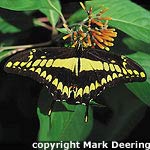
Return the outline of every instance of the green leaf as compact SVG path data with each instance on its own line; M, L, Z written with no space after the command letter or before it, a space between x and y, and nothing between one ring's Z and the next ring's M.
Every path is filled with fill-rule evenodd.
M0 7L7 9L19 11L32 10L40 9L40 4L42 7L42 5L41 1L43 0L39 0L37 3L37 0L22 0L24 1L16 0L11 1L13 0L3 0L1 1L0 2Z
M90 136L89 140L98 141L114 141L112 140L120 141L126 138L143 117L145 113L146 107L138 98L123 85L118 85L118 86L108 89L107 90L103 92L103 101L105 101L106 105L105 111L103 108L99 109L95 112L97 117L95 118L97 118L94 122L93 129Z
M54 26L55 26L58 20L61 13L61 6L59 0L39 0L37 3L37 0L22 0L24 1L17 0L13 0L13 3L12 0L6 0L4 1L0 1L0 7L12 10L18 11L35 10L39 10L47 16L49 20L53 27Z
M147 79L146 82L142 83L139 83L127 84L127 87L141 100L148 105L150 105L150 93L149 95L150 87L150 65L149 61L150 59L150 55L148 54L146 54L141 52L138 52L128 55L128 57L138 62L144 69L147 75Z
M4 59L12 54L12 52L10 51L3 51L1 52L0 53L0 62Z
M137 52L135 53L126 55L128 56L128 57L134 60L140 64L144 69L147 75L147 82L149 82L150 84L150 77L148 76L150 73L150 62L149 64L150 60L150 55L142 52Z
M131 38L127 37L129 38L125 38L123 39L123 43L125 43L128 47L130 49L135 51L139 51L143 52L148 53L150 54L150 44L146 43L142 41Z
M0 44L0 62L4 59L12 54L12 50L14 49L8 50L3 50L3 47L7 46L5 47L13 45L13 44L17 39L18 41L18 37L15 35L9 38L6 36L7 37L3 36L5 37L0 36L1 39Z
M0 25L1 23L0 27L0 31L3 33L9 33L20 32L21 30L15 26L7 22L2 18L0 16Z
M139 83L127 84L128 89L134 93L138 98L146 104L150 106L150 93L149 95L150 87L150 83L148 82L142 82L144 83Z
M68 20L68 23L71 25L80 21L82 21L87 18L87 15L83 9L79 9L81 10L77 10L73 15L72 14Z
M131 38L124 38L123 41L129 48L129 49L137 51L135 52L127 55L127 56L139 63L143 68L145 71L147 75L147 79L146 82L140 83L142 82L137 83L127 84L126 85L130 91L131 90L141 101L143 101L145 104L150 105L150 96L149 92L150 88L150 62L149 64L150 56L150 44L145 43L141 41ZM144 53L145 52L147 53Z
M88 123L85 123L84 120L85 106L81 105L70 105L64 102L62 104L64 105L60 105L61 103L62 102L58 102L54 107L54 111L52 113L50 117L40 111L41 109L38 108L37 111L40 122L40 127L39 136L38 140L41 141L71 141L69 140L77 141L75 140L81 141L85 139L89 134L92 128L93 119L92 116L92 111L90 107L89 112L89 119ZM46 100L52 101L52 97L50 100L48 93L44 90L41 92L40 98L43 102L44 99L44 102L42 103L46 103ZM63 108L67 107L66 108L66 109Z
M45 0L45 4L43 0L43 5L45 6L49 6L46 8L41 8L40 11L42 12L47 16L49 20L52 25L52 26L56 27L55 26L58 21L59 17L61 13L61 6L59 0L47 0L46 2Z
M100 10L100 6L104 4L104 8L109 8L109 10L102 16L109 16L113 18L111 19L113 20L109 21L109 24L131 36L136 39L143 41L147 43L150 43L149 37L150 33L150 23L149 25L150 19L150 12L141 7L134 3L128 0L121 0L123 1L117 0L110 1L106 0L95 0L91 1L88 1L87 0L86 5L88 9L91 5L93 8L94 14L98 13ZM81 21L86 18L85 17L86 14L82 9L81 11L77 11L75 14L70 17L69 21L71 24L77 22L77 21ZM85 14L85 15L81 15L81 14Z
M65 29L67 28L57 28L58 31L62 33L66 34L70 33Z
M92 106L101 108L102 107L107 107L105 105L101 104L98 103L92 100L91 102L90 100L90 105Z
M0 15L1 13L0 21L1 25L0 27L0 31L5 34L6 33L14 33L19 32L23 30L27 30L33 27L33 20L32 20L33 18L31 10L30 13L26 14L25 12L12 11L7 9L0 9Z

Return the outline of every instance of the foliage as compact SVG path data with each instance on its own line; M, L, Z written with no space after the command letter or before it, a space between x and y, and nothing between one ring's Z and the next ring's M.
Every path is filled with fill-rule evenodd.
M143 41L147 43L150 43L149 37L150 33L150 23L149 25L150 19L150 12L135 4L128 0L118 1L120 0L107 1L109 0L96 0L92 1L87 1L86 3L87 7L93 6L92 7L94 10L95 14L99 11L100 5L104 5L107 8L109 8L109 11L105 13L105 16L111 16L112 18L113 19L109 22L111 26L112 26L122 31L136 39L142 40ZM80 10L76 12L70 17L69 21L71 24L77 21L81 21L83 20L85 16L82 15L84 10Z
M97 140L111 140L116 138L120 139L123 131L127 133L123 135L125 136L129 132L126 126L125 130L125 121L132 122L133 126L142 118L143 111L142 106L143 106L142 102L150 106L150 96L149 92L150 88L150 62L149 64L150 56L150 41L149 37L150 33L150 12L134 3L129 0L115 0L111 1L107 0L93 0L85 3L88 9L91 5L94 10L95 15L99 10L101 5L109 8L109 11L104 15L112 17L112 21L109 21L109 25L121 31L125 33L126 38L117 40L121 43L115 43L115 52L120 53L121 49L119 45L122 44L124 49L129 49L130 53L124 51L125 55L126 55L139 63L143 67L146 72L148 77L146 82L142 83L138 83L126 84L126 88L113 88L113 93L109 94L104 94L104 99L108 100L108 106L110 106L114 112L119 114L118 118L112 118L107 127L98 121L100 120L94 120L94 126L92 134L96 133L97 137ZM8 45L6 46L12 45L19 40L20 36L24 36L23 32L27 32L33 28L36 28L37 25L35 20L39 20L33 14L38 11L45 15L48 19L53 28L57 28L59 32L66 33L63 27L61 28L57 26L60 17L62 17L61 6L59 0L39 0L37 4L37 0L22 0L24 1L16 0L2 0L0 3L1 10L0 24L1 22L0 30L1 34L0 38L1 38L0 60L1 60L10 55L10 51L3 51L3 46ZM71 110L75 112L66 111L62 112L56 112L52 113L51 119L47 116L42 113L38 107L37 111L40 123L39 140L54 140L83 140L87 138L92 128L93 123L92 112L92 108L90 108L90 112L89 123L87 124L83 123L83 119L85 108L82 106L72 106L64 104L67 110ZM86 14L83 9L79 9L68 19L68 23L71 25L86 18ZM117 103L115 101L118 89L125 96L121 96ZM42 98L40 99L48 99L45 93L43 96L43 90L41 94ZM119 103L124 106L121 111L118 110ZM7 34L13 35L14 38L9 39L6 35ZM41 22L40 26L46 27L45 23ZM22 23L23 19L22 17L26 18L26 22ZM116 128L115 126L115 122L119 122ZM133 123L132 119L136 119L135 123ZM17 10L18 16L19 17L15 17ZM129 104L124 104L126 100ZM116 130L111 131L114 127ZM134 95L129 92L132 91ZM123 118L121 118L123 113ZM52 126L49 123L51 122ZM14 36L17 34L18 36ZM140 117L138 118L138 114Z

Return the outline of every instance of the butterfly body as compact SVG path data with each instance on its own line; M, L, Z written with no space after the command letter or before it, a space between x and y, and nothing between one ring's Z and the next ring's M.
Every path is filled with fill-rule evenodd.
M7 61L5 67L5 71L11 73L19 74L21 75L30 77L47 87L52 95L55 101L58 100L62 101L66 100L67 103L72 104L82 104L89 105L89 101L94 98L106 88L113 86L119 83L135 82L137 81L141 82L146 80L146 75L143 69L137 63L130 59L124 56L122 56L96 49L88 49L80 50L73 48L59 48L54 47L50 48L46 48L32 49L21 52L16 54Z

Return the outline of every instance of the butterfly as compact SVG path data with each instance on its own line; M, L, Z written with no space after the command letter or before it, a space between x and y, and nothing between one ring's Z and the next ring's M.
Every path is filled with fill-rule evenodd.
M12 73L30 77L47 87L53 97L53 101L50 109L48 113L50 115L53 109L54 103L58 100L66 100L67 103L75 105L80 104L84 104L86 107L85 118L85 122L89 121L88 120L88 110L90 101L94 100L97 96L107 88L117 85L118 83L137 82L141 82L146 80L146 74L140 65L139 65L134 61L127 57L122 55L118 55L102 50L98 49L84 48L68 48L52 47L47 48L43 48L31 49L19 52L10 58L6 63L4 69L7 73Z

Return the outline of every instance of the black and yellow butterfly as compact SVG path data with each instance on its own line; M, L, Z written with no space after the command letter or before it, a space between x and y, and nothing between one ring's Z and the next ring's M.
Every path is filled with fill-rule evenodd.
M106 88L111 87L119 83L133 82L137 81L141 82L146 80L146 75L143 69L137 63L130 59L122 55L117 55L112 53L97 49L88 49L66 48L59 48L54 47L50 48L44 48L32 49L17 53L7 61L4 70L9 73L13 73L21 75L30 77L47 86L49 90L53 97L53 102L49 112L49 116L52 110L53 105L56 100L66 100L67 103L72 104L85 104L86 106L85 120L87 123L88 117L88 110L89 102L92 100Z

